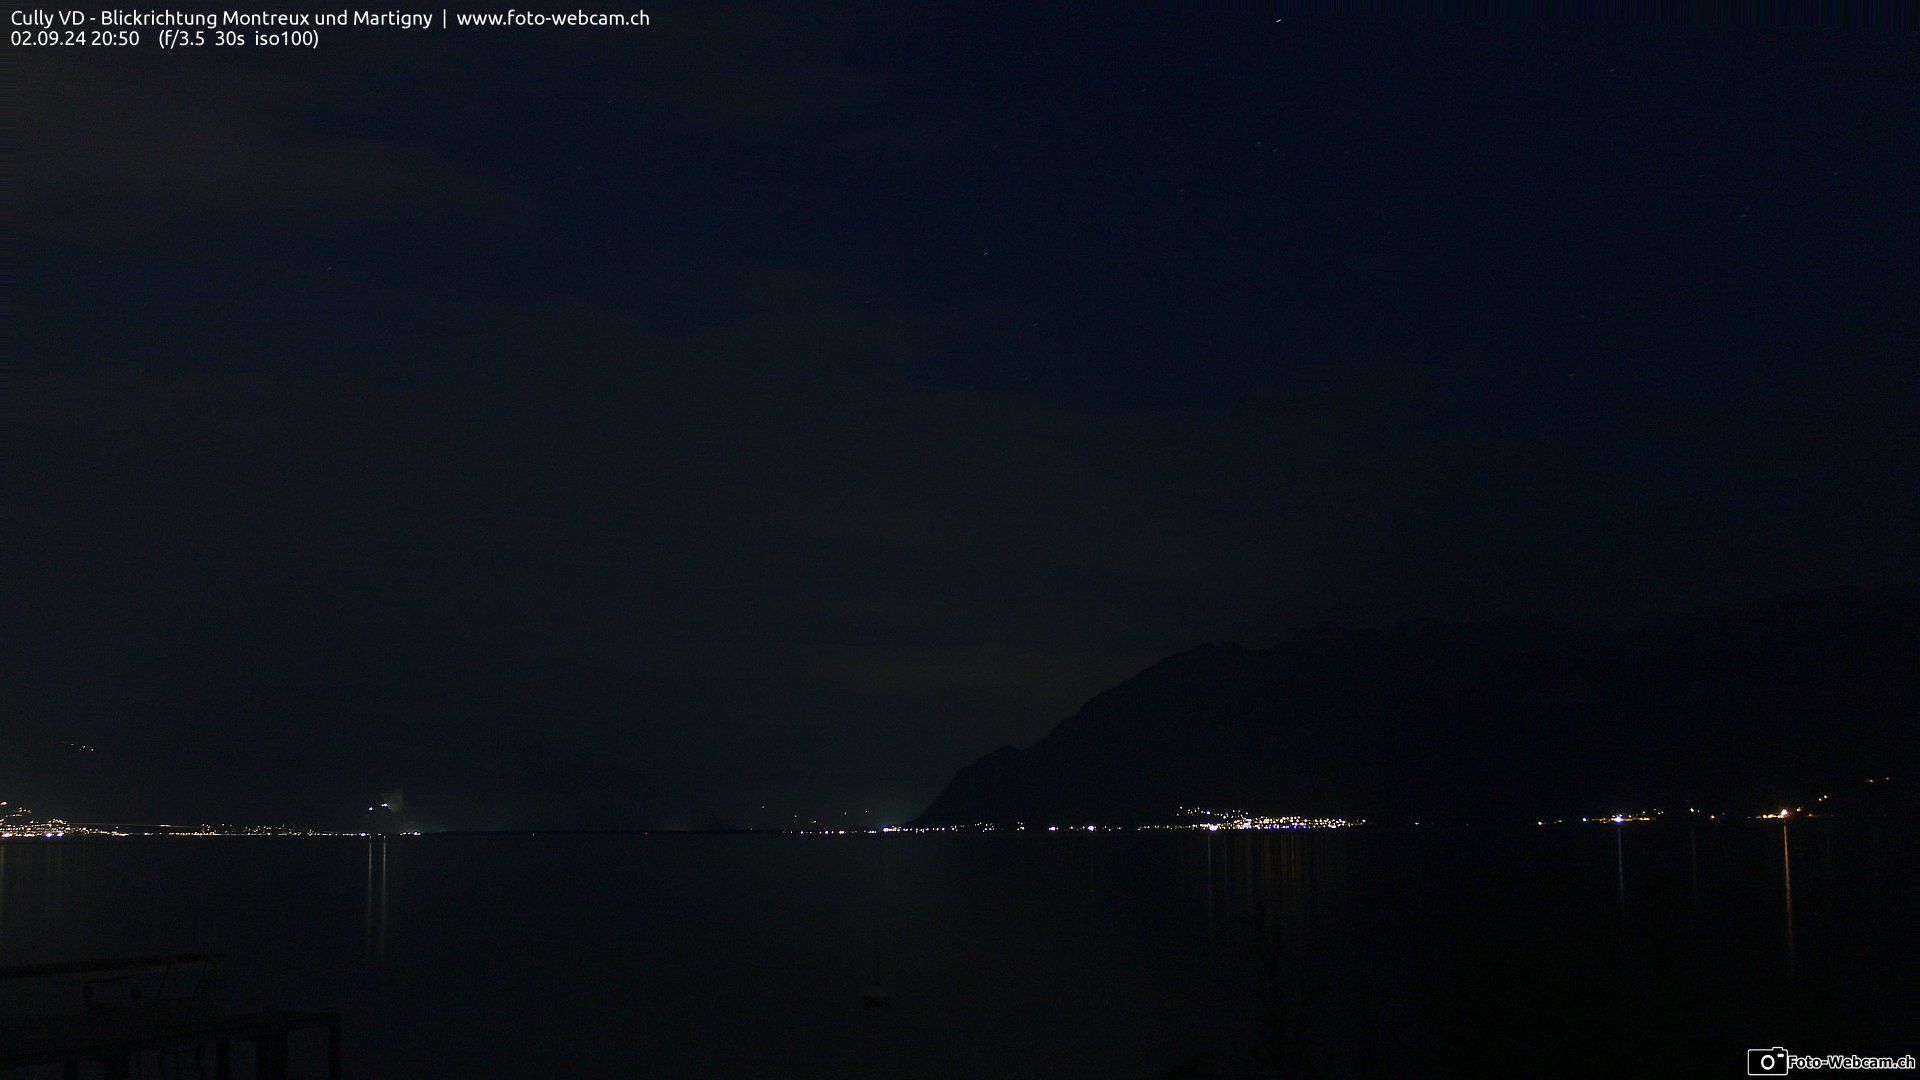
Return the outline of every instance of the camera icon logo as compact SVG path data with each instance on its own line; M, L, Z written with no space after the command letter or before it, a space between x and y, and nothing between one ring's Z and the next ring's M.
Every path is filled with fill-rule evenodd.
M1747 1054L1747 1076L1786 1076L1789 1071L1789 1055L1787 1049L1777 1047L1762 1049L1748 1049Z

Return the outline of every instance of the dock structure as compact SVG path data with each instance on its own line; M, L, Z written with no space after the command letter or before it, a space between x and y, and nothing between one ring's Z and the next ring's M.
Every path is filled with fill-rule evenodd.
M134 1075L142 1060L192 1058L198 1075L205 1075L211 1057L212 1075L226 1080L238 1075L274 1080L289 1078L294 1034L319 1031L325 1038L326 1075L333 1080L341 1077L341 1027L339 1013L274 1010L231 1012L224 1009L219 992L220 953L175 954L0 967L0 987L45 986L80 980L80 1007L46 1009L0 1018L0 1071L61 1066L65 1077L101 1076L115 1080ZM236 1047L245 1047L250 1070L237 1075L235 1071Z

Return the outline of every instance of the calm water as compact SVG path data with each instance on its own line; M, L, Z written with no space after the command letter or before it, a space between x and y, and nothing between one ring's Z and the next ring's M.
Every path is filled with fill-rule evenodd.
M1910 834L1885 822L1710 825L1262 834L1114 833L893 836L451 836L387 839L29 841L0 844L0 963L198 949L224 951L233 1002L342 1010L350 1076L1191 1076L1493 1073L1742 1073L1745 1047L1910 1053L1912 1007ZM877 975L894 995L890 1008L869 1012L860 999Z

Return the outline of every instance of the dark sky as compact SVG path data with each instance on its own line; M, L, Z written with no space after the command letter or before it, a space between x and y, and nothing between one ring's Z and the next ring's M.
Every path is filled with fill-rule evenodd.
M959 765L1000 744L1031 742L1086 696L1162 655L1209 639L1268 644L1310 623L1531 612L1610 620L1724 600L1911 577L1919 546L1920 54L1909 34L1398 21L969 5L701 5L657 7L647 31L333 32L316 52L20 51L17 332L0 388L0 796L76 819L350 823L371 794L400 787L419 825L868 823L910 817Z

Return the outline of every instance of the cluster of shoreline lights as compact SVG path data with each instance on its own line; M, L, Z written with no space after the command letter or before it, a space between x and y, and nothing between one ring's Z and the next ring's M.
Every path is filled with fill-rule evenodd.
M1618 825L1632 823L1659 822L1665 815L1664 811L1655 810L1635 813L1617 813L1610 816L1583 817L1578 820L1582 823ZM1788 808L1784 807L1775 811L1751 816L1750 820L1786 820L1796 815L1811 816L1805 807ZM1708 821L1718 821L1722 815L1703 813L1690 807L1686 814L1701 817ZM1558 825L1567 823L1563 819L1537 820L1536 825ZM1830 797L1822 794L1815 802L1825 801Z
M314 837L369 836L367 832L341 832L287 828L276 826L180 825L113 825L73 824L57 818L35 819L29 809L0 800L0 839L53 839L84 836L129 837L163 836L206 837L251 836L260 837Z
M39 821L34 820L29 809L0 800L0 839L36 837L45 838L57 838L76 830L58 818Z
M391 833L363 831L349 832L295 829L274 826L74 825L59 819L35 820L27 809L0 800L0 839L57 838L68 836L184 836L367 837L375 835L422 835L417 831ZM1033 831L1063 832L1134 831L1153 829L1175 829L1209 831L1256 831L1348 828L1366 824L1366 819L1314 818L1299 816L1268 816L1243 812L1181 807L1179 813L1190 820L1169 824L1145 824L1136 826L1068 825L1031 826ZM888 826L876 829L787 829L786 833L810 835L851 835L958 832L1029 831L1029 826L1021 822L1007 828L987 821L964 825L922 827ZM1662 809L1577 818L1578 823L1619 825L1656 822L1665 818ZM1750 816L1750 820L1786 820L1794 816L1811 816L1805 807L1781 808L1776 811ZM1737 815L1704 814L1690 807L1686 814L1715 821ZM1567 819L1539 819L1536 826L1570 824ZM1866 784L1891 780L1890 776L1864 779ZM1830 800L1828 794L1817 796L1816 804ZM382 803L379 808L391 810L390 804Z
M1665 817L1665 810L1651 810L1631 813L1618 812L1608 815L1578 818L1579 823L1616 825L1655 822ZM1831 794L1821 794L1815 800L1815 810L1810 813L1807 807L1783 807L1771 812L1743 816L1749 820L1775 820L1784 821L1796 816L1816 816L1819 810L1818 804L1829 801ZM1715 822L1723 817L1731 820L1740 819L1743 815L1704 813L1696 808L1688 808L1687 815ZM1568 824L1567 819L1545 819L1536 821L1536 826L1561 825ZM1863 784L1891 781L1891 776L1865 778Z
M1269 816L1237 811L1217 811L1200 808L1181 807L1180 814L1190 819L1176 824L1146 827L1214 831L1230 830L1237 831L1324 829L1347 828L1365 824L1365 820L1349 820L1333 817Z
M1019 823L1009 826L988 822L959 825L919 827L891 826L868 830L828 829L791 831L809 834L826 835L963 832L1024 831L1068 832L1131 831L1170 829L1212 831L1230 831L1329 829L1355 827L1366 822L1333 818L1313 818L1298 816L1266 816L1237 811L1216 811L1193 808L1181 808L1182 815L1196 819L1172 824L1144 824L1135 826L1089 825L1032 825Z

